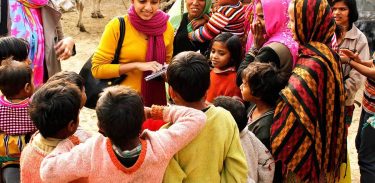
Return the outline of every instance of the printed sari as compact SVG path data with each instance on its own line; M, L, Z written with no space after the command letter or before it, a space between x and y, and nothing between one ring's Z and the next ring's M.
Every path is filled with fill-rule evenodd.
M280 93L282 99L278 104L275 111L274 119L274 123L271 128L271 147L275 160L281 160L283 165L283 174L295 176L297 180L305 182L334 182L339 175L339 170L340 164L346 159L346 130L344 120L344 105L345 99L343 82L340 65L337 56L329 47L335 29L335 25L330 8L326 0L296 0L294 6L295 26L292 31L295 31L295 35L300 45L299 50L300 54L295 67L287 85Z

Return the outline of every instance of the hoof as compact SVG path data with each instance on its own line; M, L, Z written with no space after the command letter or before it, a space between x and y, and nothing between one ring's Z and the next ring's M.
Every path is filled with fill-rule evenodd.
M91 18L99 18L98 14L96 13L91 13Z
M79 27L80 32L87 32L84 26L82 25L80 26Z
M104 18L104 15L100 12L95 13L97 14L97 18Z

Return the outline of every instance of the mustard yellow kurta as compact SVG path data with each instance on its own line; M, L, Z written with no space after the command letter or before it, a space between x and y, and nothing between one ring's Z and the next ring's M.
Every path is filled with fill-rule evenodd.
M122 45L121 52L119 60L119 64L111 64L113 59L117 44L120 34L120 23L117 17L111 20L106 26L100 41L99 45L94 54L92 60L92 73L95 78L105 79L110 78L119 77L119 68L120 64L134 62L145 62L145 60L147 49L147 36L142 33L137 31L130 22L127 15L124 16L126 29L124 41ZM127 73L127 78L120 84L128 86L140 92L141 90L142 72L138 70L134 70ZM169 63L172 57L173 49L173 45L174 31L172 26L168 21L166 30L164 33L164 41L166 48L166 63Z

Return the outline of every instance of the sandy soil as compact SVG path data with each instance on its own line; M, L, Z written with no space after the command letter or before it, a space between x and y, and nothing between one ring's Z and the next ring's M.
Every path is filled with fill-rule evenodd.
M91 5L88 4L83 16L83 22L88 32L81 33L76 26L78 19L78 12L69 12L63 14L63 25L64 31L67 36L71 36L76 40L77 55L67 60L62 62L63 70L69 70L78 72L86 61L94 51L98 44L102 33L107 22L111 19L116 16L122 15L126 13L126 7L130 7L127 1L125 6L123 0L106 0L102 2L102 12L106 17L102 19L93 19L90 17L91 13ZM357 162L357 154L354 143L355 136L357 131L360 114L360 108L356 108L352 126L349 128L348 143L348 148L350 157L351 171L351 176L352 182L359 183L359 170ZM83 128L92 131L97 131L97 127L96 125L97 121L95 111L85 108L81 111L80 118L81 122L80 123ZM357 100L361 102L362 95L361 91L357 96Z

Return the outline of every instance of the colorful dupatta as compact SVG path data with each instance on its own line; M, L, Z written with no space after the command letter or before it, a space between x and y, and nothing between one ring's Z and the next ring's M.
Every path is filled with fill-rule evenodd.
M288 8L290 0L255 0L253 5L253 9L254 17L253 22L257 21L256 10L255 6L259 2L261 2L263 10L266 34L265 35L267 41L263 44L265 46L273 42L278 42L288 47L291 54L293 58L293 63L295 63L297 58L298 52L298 45L293 38L292 34L290 30L287 26L289 21ZM253 44L253 36L250 30L248 38L246 45L246 50L249 50Z
M346 157L346 130L344 120L344 108L345 96L341 71L339 62L335 54L329 47L330 41L334 33L335 25L330 8L326 0L296 0L294 10L295 20L296 20L294 29L300 45L299 48L300 56L289 80L288 86L280 92L282 99L278 104L275 111L274 119L274 123L271 128L271 149L276 160L281 160L283 164L283 171L284 175L290 171L297 176L299 180L310 182L334 182L339 175L339 168L341 163Z
M31 66L33 70L34 85L39 86L43 84L44 68L44 57L45 53L44 46L44 37L43 24L40 20L40 12L38 9L48 4L48 0L9 0L10 13L10 17L12 22L10 35L16 37L23 38L28 41L30 45L29 56L32 62Z

